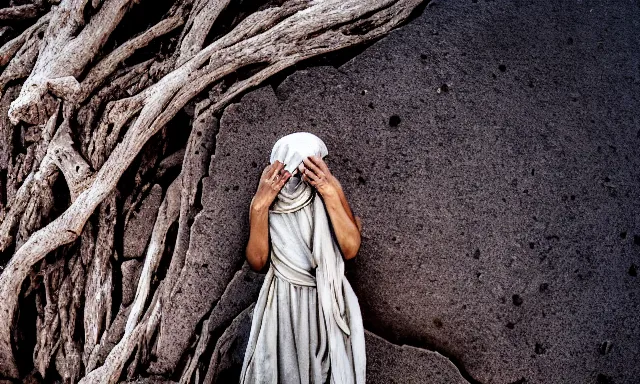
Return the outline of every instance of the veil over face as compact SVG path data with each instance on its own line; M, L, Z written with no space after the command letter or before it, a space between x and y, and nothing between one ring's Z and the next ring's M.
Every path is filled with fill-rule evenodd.
M299 175L298 170L298 166L309 156L317 156L322 158L329 154L326 145L320 138L313 134L308 132L295 132L282 137L276 141L271 152L270 163L272 164L277 160L285 164L284 169L290 172L294 176Z
M328 155L327 147L321 139L312 133L306 132L295 132L282 137L276 141L271 152L270 163L272 164L277 160L285 164L284 169L288 171L292 174L278 194L273 211L282 212L289 212L299 209L311 201L315 189L310 185L302 180L302 176L299 171L298 166L303 163L303 160L309 156L317 156L322 158Z

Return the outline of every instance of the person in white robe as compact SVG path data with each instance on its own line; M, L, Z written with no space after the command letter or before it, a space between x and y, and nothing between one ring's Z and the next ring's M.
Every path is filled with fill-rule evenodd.
M333 204L329 214L322 193L336 186L327 185L327 181L335 180L322 160L328 153L327 147L319 137L307 132L298 132L279 138L272 150L269 165L263 173L258 191L252 202L252 208L260 212L252 212L250 220L251 233L246 256L252 268L259 270L268 262L269 267L254 310L248 344L245 354L240 379L240 384L308 384L364 384L366 380L366 362L364 332L358 299L344 274L344 258L353 258L358 249L347 247L347 234L357 239L357 248L360 244L360 220L354 217L340 187L341 201L333 193L327 203ZM264 240L267 226L261 213L268 205L268 240ZM336 227L331 226L332 221L339 222L343 239L336 239ZM255 208L258 196L263 207ZM342 249L339 240L343 241L349 253Z

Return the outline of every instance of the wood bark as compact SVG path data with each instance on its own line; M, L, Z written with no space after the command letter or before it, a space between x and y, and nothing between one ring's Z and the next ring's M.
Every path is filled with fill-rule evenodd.
M61 381L67 383L112 383L144 375L154 355L159 325L173 314L165 309L181 273L189 246L191 224L199 210L198 189L214 149L218 115L238 95L268 80L271 76L306 59L379 38L408 18L421 0L291 0L267 1L191 0L156 2L149 0L26 0L0 3L0 17L0 264L5 266L0 276L0 378L15 380ZM221 322L221 318L233 319L241 310L225 315L215 310L203 322L202 331L193 329L194 344L171 377L182 383L213 381L238 322ZM125 235L148 239L144 252L122 252L120 241ZM189 119L189 126L176 129L177 119ZM227 332L213 332L213 327L228 326ZM250 312L248 303L241 317Z

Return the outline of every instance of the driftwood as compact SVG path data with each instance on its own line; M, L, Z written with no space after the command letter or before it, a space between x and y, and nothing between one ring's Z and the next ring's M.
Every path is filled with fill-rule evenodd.
M181 274L189 244L190 226L199 209L198 185L206 173L214 142L218 114L231 100L277 73L305 59L378 38L408 18L421 0L292 0L251 2L251 6L224 0L185 0L166 3L143 0L36 0L0 9L0 20L9 26L0 30L0 171L0 249L5 266L0 277L0 378L20 380L34 372L46 381L53 371L66 383L116 383L123 375L133 379L144 372L154 353L154 340L160 323L173 314L163 311ZM153 223L145 253L126 256L140 259L132 263L141 266L132 302L123 302L122 274L130 275L118 250L117 241L151 191L162 194L162 202L148 222ZM193 330L195 341L182 371L172 373L182 383L209 381L218 373L206 370L219 356L223 343L211 329L214 317L204 319L202 335ZM172 129L172 122L181 111L193 122L187 139L179 149L172 144L180 135ZM36 328L35 346L25 348L19 324L30 323ZM159 280L158 269L167 252L171 258L163 278ZM32 301L37 316L30 318L19 306ZM18 363L15 353L34 361ZM216 327L220 326L220 314L214 311ZM132 12L139 16L134 21L126 19ZM167 239L173 226L176 239ZM146 12L156 6L162 12ZM213 357L204 352L216 349Z

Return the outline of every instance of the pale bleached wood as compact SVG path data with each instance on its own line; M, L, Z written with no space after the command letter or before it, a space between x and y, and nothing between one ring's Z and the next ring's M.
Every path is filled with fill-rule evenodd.
M85 364L93 350L100 342L101 336L110 326L112 318L111 314L113 282L111 258L114 251L113 247L114 241L114 229L116 222L116 196L112 192L100 206L98 226L98 232L96 237L94 254L88 266L85 293L84 320L84 358Z
M7 8L0 8L0 21L15 20L21 20L28 19L36 17L41 9L41 7L35 4L27 4L23 5L20 5Z
M83 80L77 93L69 96L75 102L82 102L105 80L107 76L113 72L119 64L129 57L137 50L148 45L153 40L172 31L182 25L184 22L181 16L173 16L162 20L139 36L128 41L116 49L96 65L91 70Z
M94 57L99 48L103 46L112 32L120 22L133 0L105 0L94 17L90 20L88 24L84 25L84 11L86 0L62 0L59 5L52 6L53 12L49 25L44 37L44 46L41 50L33 70L25 82L18 98L12 102L9 112L9 116L13 124L17 124L20 120L35 124L44 122L41 117L47 113L42 110L41 99L52 88L61 98L77 93L79 88L77 78Z

